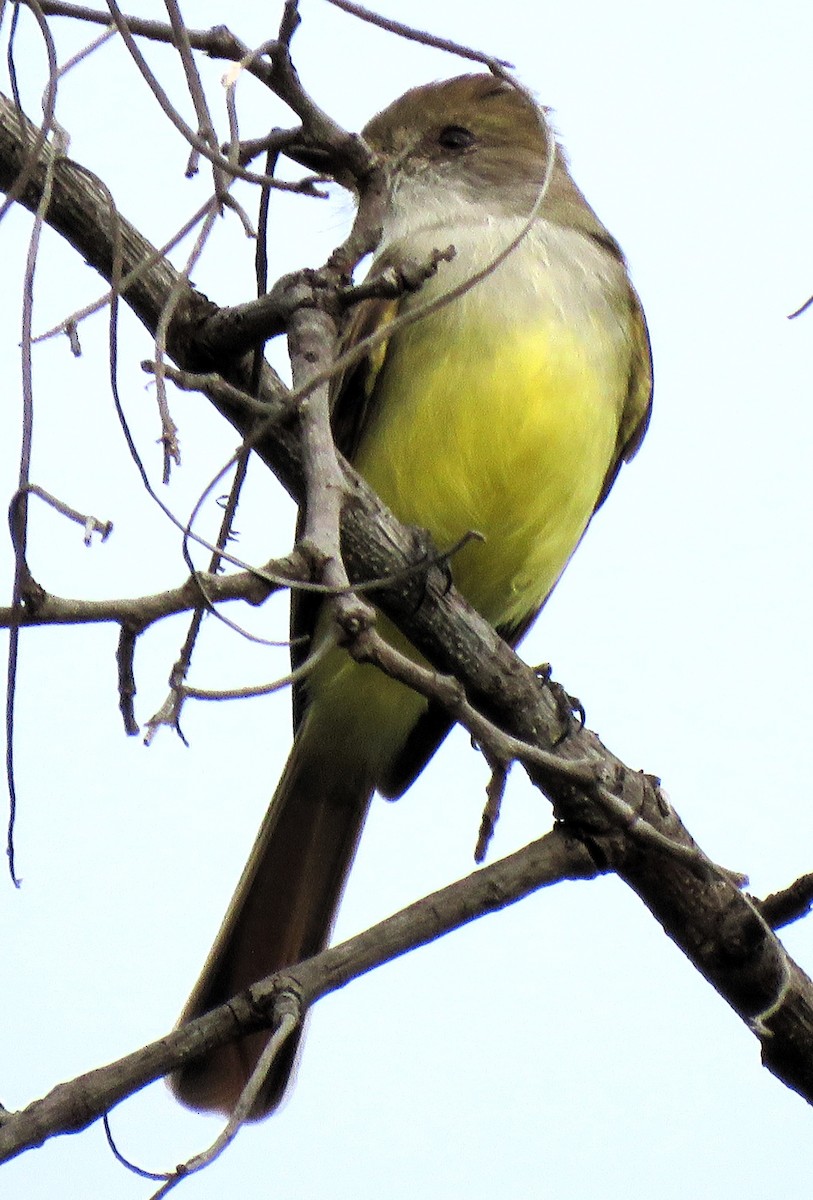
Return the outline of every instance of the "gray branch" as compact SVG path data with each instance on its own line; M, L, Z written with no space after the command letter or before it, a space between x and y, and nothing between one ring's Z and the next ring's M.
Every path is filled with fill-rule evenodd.
M123 1098L221 1044L276 1023L279 1007L289 1009L292 994L301 1015L317 1000L378 966L429 942L487 913L498 911L544 886L566 879L590 878L599 873L585 847L562 831L555 831L518 852L415 903L355 937L279 974L257 983L233 1001L125 1057L54 1088L50 1093L18 1112L0 1115L0 1164L56 1135L78 1132L94 1122Z

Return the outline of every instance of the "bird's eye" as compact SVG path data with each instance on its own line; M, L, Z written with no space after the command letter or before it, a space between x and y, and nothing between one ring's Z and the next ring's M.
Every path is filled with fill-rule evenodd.
M450 125L443 128L438 135L438 144L445 149L456 151L468 149L476 140L474 133L467 128L455 125Z

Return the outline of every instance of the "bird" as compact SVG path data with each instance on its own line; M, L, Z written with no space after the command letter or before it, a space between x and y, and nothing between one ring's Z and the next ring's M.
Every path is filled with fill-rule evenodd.
M334 383L332 424L337 447L402 522L427 531L436 547L452 547L470 530L480 532L449 561L454 586L514 646L534 621L625 463L637 452L650 420L653 371L647 325L621 250L579 191L544 108L514 81L484 71L413 87L370 121L361 134L384 167L387 204L371 278L406 261L428 262L438 250L453 247L418 291L395 298L366 298L351 311L341 346L347 351L406 312L416 314ZM418 777L450 729L451 720L426 699L334 645L293 690L295 741L216 941L180 1020L185 1024L256 982L325 948L374 792L395 799ZM271 1034L261 1030L184 1066L170 1078L175 1095L190 1108L231 1112ZM294 665L328 637L329 611L313 594L293 593ZM297 1052L296 1034L273 1063L250 1116L257 1120L275 1109L286 1092ZM381 613L376 627L391 643L417 657L406 637Z

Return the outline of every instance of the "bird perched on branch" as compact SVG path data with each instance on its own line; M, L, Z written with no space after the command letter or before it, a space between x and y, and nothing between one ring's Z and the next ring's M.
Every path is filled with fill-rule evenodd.
M362 136L384 160L389 196L374 273L408 260L430 261L434 252L452 245L455 252L417 292L395 300L369 299L354 308L344 340L345 349L398 317L472 281L448 303L400 329L337 383L333 425L339 447L401 521L428 530L438 548L452 546L470 529L483 534L453 557L450 572L459 591L514 645L527 631L615 480L621 464L634 455L646 431L651 401L651 364L645 321L620 249L578 190L543 112L520 88L490 74L472 74L410 90L369 122ZM334 647L294 692L296 740L216 942L182 1019L194 1019L258 980L320 951L326 945L372 795L398 796L410 785L448 732L449 719L408 688ZM197 1108L231 1110L270 1035L262 1031L219 1049L177 1073L171 1084L182 1102ZM261 1117L276 1107L286 1088L297 1045L292 1038L272 1067L252 1116ZM311 647L325 636L325 606L301 597L294 601L296 633L309 634ZM409 643L383 616L377 628L402 649Z

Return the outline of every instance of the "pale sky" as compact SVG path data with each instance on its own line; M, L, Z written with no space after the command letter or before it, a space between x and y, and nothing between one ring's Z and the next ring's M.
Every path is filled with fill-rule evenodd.
M650 323L656 376L654 422L640 455L624 473L522 651L529 662L551 661L556 677L585 704L589 724L630 766L656 773L703 850L768 894L813 868L809 772L813 479L813 316L785 319L813 290L810 50L813 10L800 3L708 0L668 6L576 0L565 7L381 1L378 10L504 57L553 113L580 187L624 248ZM813 1118L807 1106L760 1067L757 1041L685 960L631 891L611 878L551 888L384 968L320 1003L312 1015L297 1083L282 1113L245 1131L214 1167L180 1185L188 1200L247 1195L344 1200L421 1197L683 1200L687 1196L764 1200L807 1190L813 1177ZM127 1053L171 1028L200 969L288 752L288 696L186 710L187 748L165 731L149 749L123 735L117 707L113 628L26 631L22 640L17 718L19 892L0 879L1 1103L17 1109L61 1081ZM175 585L185 577L178 537L144 495L117 428L107 381L105 319L81 327L82 359L60 339L37 348L34 481L116 525L109 542L85 551L76 528L33 505L30 564L41 584L64 596L134 595ZM401 803L375 802L335 933L341 939L469 871L488 772L459 730ZM184 182L185 145L167 126L120 47L111 44L63 82L58 110L75 158L106 180L125 215L159 243L203 201L209 181ZM315 0L304 0L294 60L317 101L352 129L409 86L470 69L452 57L392 39ZM1 1169L0 1194L11 1198L148 1197L153 1187L113 1162L100 1127L55 1141ZM121 1152L153 1171L169 1169L213 1139L219 1122L182 1111L159 1082L112 1113ZM20 402L19 299L29 218L13 212L0 229L4 270L0 351L5 376L0 462L6 499L16 486ZM273 199L272 274L320 263L346 230L350 200ZM235 448L235 437L196 395L172 395L185 458L164 499L184 519L202 488ZM284 651L258 650L208 620L192 677L203 687L229 687L284 674ZM103 290L74 253L47 235L37 276L35 329L45 329ZM238 521L240 555L260 561L290 545L291 511L263 470L255 469ZM122 396L153 478L160 474L154 395L139 367L151 344L133 319L123 318L120 354ZM217 303L251 298L253 247L232 217L221 225L194 280ZM160 706L186 624L177 620L145 637L136 657L140 721ZM491 860L549 828L549 805L514 772ZM183 6L190 25L226 23L250 45L274 36L278 6L200 1ZM46 62L27 13L17 61L29 114L36 119ZM246 135L286 121L284 109L246 79L240 101ZM239 616L265 637L285 637L284 603ZM813 923L788 928L782 938L801 966L813 971ZM73 22L53 22L61 60L87 39ZM180 72L168 51L146 47L177 99ZM225 137L219 63L204 63ZM10 595L10 553L3 557L4 596ZM158 2L128 10L162 18Z

